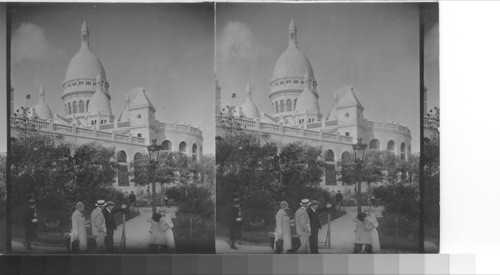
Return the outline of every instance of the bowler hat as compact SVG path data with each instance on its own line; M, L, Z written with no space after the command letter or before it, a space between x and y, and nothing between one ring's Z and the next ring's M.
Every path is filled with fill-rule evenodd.
M111 201L107 201L109 202L106 202L106 206L114 206L115 204L115 203Z

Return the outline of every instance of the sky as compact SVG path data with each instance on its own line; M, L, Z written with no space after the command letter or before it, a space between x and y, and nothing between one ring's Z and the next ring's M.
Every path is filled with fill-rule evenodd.
M222 106L241 104L245 98L245 88L247 83L251 84L253 99L260 111L272 114L269 98L269 86L275 62L288 45L288 27L292 18L296 23L299 49L307 56L312 66L318 87L320 110L325 116L333 106L333 92L338 91L339 100L345 91L342 87L353 84L365 109L363 117L375 121L393 121L409 127L412 133L412 152L420 152L419 42L419 17L417 4L397 3L393 4L381 3L323 3L307 4L301 3L247 4L221 3L216 5L217 14L216 23L216 68L217 78L221 87ZM433 97L429 97L430 104L434 104ZM230 98L233 93L238 96L234 99Z
M25 98L28 93L32 96L27 105L32 106L38 102L38 90L41 83L44 87L46 101L53 113L64 114L64 107L61 99L63 82L68 64L80 47L80 31L83 20L86 20L90 33L90 48L103 64L110 87L112 112L117 119L125 106L125 94L128 93L132 101L140 87L144 87L148 96L156 109L156 119L162 122L183 122L199 128L203 131L204 144L204 153L215 153L214 104L214 11L212 4L75 4L71 4L24 4L17 7L12 16L11 40L12 44L11 66L12 84L15 89L15 109L26 104Z

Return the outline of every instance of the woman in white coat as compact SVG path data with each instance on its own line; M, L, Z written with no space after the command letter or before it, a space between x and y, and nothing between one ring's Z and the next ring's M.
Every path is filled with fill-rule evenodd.
M174 253L176 249L175 246L175 242L174 235L172 229L174 226L171 217L168 213L166 209L161 209L160 212L162 215L162 219L161 217L160 222L163 228L165 228L166 244L169 253Z
M281 253L287 253L288 250L292 249L291 229L290 222L291 224L290 212L287 201L282 201L280 204L280 208L276 215L276 221L275 244L275 252L276 250L276 242L281 239L283 240L283 247Z
M81 201L76 204L76 209L72 215L72 220L71 243L71 251L86 252L87 248L87 242L86 221L83 215L84 205ZM72 246L75 244L74 240L78 240L78 248Z
M365 223L367 223L367 228L371 228L368 232L371 241L372 253L376 253L380 251L380 246L379 237L377 229L378 225L377 219L371 208L368 208L364 210L366 214Z

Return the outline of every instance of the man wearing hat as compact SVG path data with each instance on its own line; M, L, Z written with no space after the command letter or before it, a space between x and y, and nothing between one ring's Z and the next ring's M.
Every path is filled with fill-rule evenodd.
M113 209L115 205L115 203L111 201L107 201L109 202L106 202L106 207L102 212L105 220L106 230L106 236L104 240L105 248L106 248L106 252L111 253L115 252L114 251L114 232L116 229L116 224L114 216L115 213L121 212L128 207L124 203L121 208L122 209Z
M100 252L104 251L104 241L106 233L106 226L105 219L103 213L103 209L105 208L106 204L104 200L98 200L96 204L95 205L96 207L91 214L91 220L92 234L95 240L96 244L96 250Z
M305 254L308 252L307 249L309 245L309 237L311 233L310 219L306 209L309 207L310 203L308 199L303 199L300 204L302 206L296 211L295 216L296 227L297 233L300 237L300 246L297 252L300 253Z
M28 201L28 207L25 213L25 245L28 250L34 250L31 246L31 242L35 240L37 235L37 231L36 233L38 223L36 207L36 202L33 198Z
M230 215L230 241L231 249L238 249L235 245L236 240L237 240L241 239L242 235L241 229L242 223L241 212L240 203L240 199L237 197L233 199L233 207L231 208Z
M312 200L310 206L307 210L308 216L309 214L311 229L311 234L309 238L310 246L310 253L313 254L318 254L318 234L321 227L320 219L318 214L332 208L332 204L328 203L327 206L328 207L318 208L320 203L316 200Z

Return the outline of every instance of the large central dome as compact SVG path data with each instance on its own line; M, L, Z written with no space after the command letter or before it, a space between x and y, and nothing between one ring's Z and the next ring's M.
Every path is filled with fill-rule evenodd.
M298 48L296 38L296 34L297 32L293 19L290 24L289 31L289 44L287 49L281 55L275 65L273 73L273 80L289 77L303 77L305 72L308 71L310 79L314 79L314 76L311 64L307 58Z
M89 32L85 21L82 26L82 38L81 45L80 49L70 62L67 68L65 82L72 80L81 79L94 79L97 74L101 75L103 81L106 81L106 75L102 64L95 54L90 50L89 41Z

